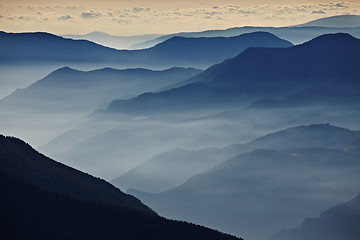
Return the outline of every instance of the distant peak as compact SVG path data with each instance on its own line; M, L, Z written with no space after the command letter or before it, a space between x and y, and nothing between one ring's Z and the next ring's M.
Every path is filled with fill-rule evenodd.
M344 42L346 42L356 40L360 40L347 33L333 33L331 34L325 34L317 37L303 44L304 45L314 43L323 42L325 41L329 43L330 42L334 42L338 43L339 41Z
M67 66L60 68L52 72L52 74L60 74L74 72L79 72L78 70L71 68Z
M64 67L60 68L59 67L58 71L67 71L76 70L67 66Z

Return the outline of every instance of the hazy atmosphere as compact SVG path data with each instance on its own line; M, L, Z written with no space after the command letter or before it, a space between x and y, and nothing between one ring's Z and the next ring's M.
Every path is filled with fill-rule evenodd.
M182 1L176 0L167 1L163 0L150 1L140 0L109 0L99 1L91 0L69 1L64 0L8 1L0 0L0 23L4 31L22 32L27 31L44 31L56 34L84 34L95 31L105 32L109 34L126 36L131 35L154 34L166 34L185 31L200 31L212 29L222 29L243 26L271 26L276 27L300 24L323 17L348 14L357 15L360 10L360 4L357 0L342 2L318 1L282 1L278 0L266 1L259 0L253 1L239 0L235 1L209 0Z
M90 0L70 1L64 0L0 1L0 186L4 194L0 201L0 220L4 223L5 239L49 239L49 235L61 239L209 239L282 240L360 240L360 63L360 3L356 1L338 2L320 1L237 1L209 0L180 1L110 0L100 1Z

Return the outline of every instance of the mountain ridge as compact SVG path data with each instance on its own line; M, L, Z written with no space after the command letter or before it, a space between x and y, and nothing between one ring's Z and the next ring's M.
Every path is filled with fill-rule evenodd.
M323 35L303 44L287 48L249 48L235 57L214 65L191 79L185 81L186 85L156 93L146 93L127 101L114 101L108 106L107 111L135 114L159 113L165 109L170 112L175 110L200 107L212 107L218 105L222 107L230 107L246 105L260 98L267 98L273 96L285 96L305 89L309 87L324 84L334 79L343 79L343 82L352 84L360 75L360 71L358 67L360 52L360 40L348 34L339 33Z
M214 38L200 39L194 38L170 39L151 48L139 50L118 50L110 48L85 40L78 40L68 39L47 33L12 33L0 32L0 49L3 53L0 57L0 63L9 62L43 61L73 63L80 62L115 64L125 67L167 68L172 67L190 67L205 68L230 57L234 56L248 47L253 46L272 46L287 47L293 45L288 41L281 39L270 33L250 33L243 36L231 38Z

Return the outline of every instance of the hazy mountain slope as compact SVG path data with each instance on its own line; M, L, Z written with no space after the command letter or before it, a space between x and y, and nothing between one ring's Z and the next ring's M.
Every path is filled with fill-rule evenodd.
M72 62L111 63L115 63L123 67L146 67L159 68L181 66L206 68L227 58L232 57L249 47L259 46L278 47L287 47L293 45L289 42L281 39L269 33L253 33L235 37L227 38L180 38L176 37L168 40L149 49L137 50L118 50L102 46L86 40L77 40L67 39L46 33L12 33L0 32L0 51L3 53L0 57L0 62L7 63L43 61L50 62Z
M115 186L125 190L130 188L146 192L155 193L169 190L178 186L193 176L201 173L220 163L225 161L239 154L260 149L272 149L280 151L288 151L295 148L307 148L311 147L326 148L330 148L349 151L356 151L356 142L360 136L360 132L337 127L326 124L316 124L318 125L301 126L282 130L256 139L247 143L233 145L223 148L212 148L190 151L191 150L176 149L163 153L144 162L112 181Z
M117 49L128 49L133 45L142 42L154 39L161 36L160 34L148 34L144 35L126 36L116 36L112 35L102 32L92 32L87 34L81 35L70 34L64 35L61 37L75 39L79 40L83 39L91 41L101 45Z
M359 27L360 25L360 15L339 15L337 16L327 17L308 22L304 24L296 25L298 27L310 26L321 27L334 27L338 28L349 27Z
M201 70L190 68L173 68L161 71L155 71L143 69L133 69L119 70L108 68L85 72L66 67L57 70L26 88L17 90L10 95L0 100L0 108L12 111L33 112L83 112L94 111L107 105L114 98L135 96L147 91L154 91L165 86L180 82L201 72Z
M295 240L300 240L304 239L315 240L321 239L334 240L340 239L345 240L354 240L359 239L360 235L360 195L350 201L331 208L321 213L321 215L317 218L309 218L305 219L299 228L297 228L286 230L282 230L268 238L268 240L286 240L290 239Z
M263 239L279 229L296 225L307 216L318 214L325 207L331 206L346 199L357 192L360 186L358 173L360 169L360 164L358 156L348 154L342 151L322 148L309 148L282 152L278 152L270 150L259 150L237 156L201 174L194 176L182 185L169 191L158 194L148 194L135 191L130 191L158 212L166 216L178 219L189 220L236 234L241 232L246 239Z
M180 149L176 149L160 154L142 163L121 176L111 181L111 183L120 188L125 190L129 188L134 188L141 191L151 192L154 193L169 190L181 184L189 178L210 168L223 161L223 159L228 159L236 154L229 151L221 151L221 149L215 148L209 148L207 149L197 150L193 151Z
M359 78L360 74L359 66L360 58L360 40L347 34L331 34L321 36L301 45L287 48L249 48L236 57L213 66L186 82L190 84L175 89L167 90L157 93L146 93L127 101L114 101L108 106L108 111L113 112L144 114L178 110L189 110L201 108L220 108L240 107L257 99L267 97L284 97L296 92L334 80L341 80L345 82L351 82Z
M167 220L158 216L137 199L122 192L103 180L98 179L56 162L38 153L25 143L15 138L0 136L0 182L2 194L0 201L1 216L0 221L3 227L1 234L5 239L57 239L77 239L81 238L94 239L104 238L109 239L117 239L122 238L131 239L238 239L203 227L181 222Z
M281 99L261 99L254 102L248 107L255 108L285 108L298 107L319 106L323 106L342 107L340 106L353 107L358 108L360 101L360 79L354 79L354 81L333 81L323 85L310 88L300 92L291 95Z
M229 146L229 149L234 148L241 148L245 146L247 150L253 150L261 148L266 149L272 149L278 151L288 151L292 149L313 147L320 148L328 148L341 150L345 150L348 145L354 141L357 140L360 135L360 131L354 131L344 128L333 126L329 124L313 124L306 126L301 126L290 128L263 136L243 145L242 144Z

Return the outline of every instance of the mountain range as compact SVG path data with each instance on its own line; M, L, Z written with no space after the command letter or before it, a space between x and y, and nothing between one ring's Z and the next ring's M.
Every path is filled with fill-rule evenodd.
M82 35L70 34L62 35L62 37L66 38L70 38L76 40L87 40L108 47L118 49L127 49L131 48L132 45L153 39L162 36L159 34L147 34L143 35L127 36L116 36L101 32L95 31L97 32L93 32L86 34Z
M360 37L359 15L341 15L331 17L321 18L307 23L294 26L282 27L257 27L253 26L237 27L221 30L210 30L199 32L183 32L166 35L140 43L134 44L132 48L148 48L160 43L175 36L188 37L229 37L241 34L262 31L268 32L274 34L279 37L287 40L295 44L300 44L324 34L343 32L341 33L348 33L358 38Z
M191 38L175 37L161 43L148 49L138 50L118 50L102 46L86 40L77 40L67 39L47 33L12 33L0 32L0 50L2 54L0 57L0 62L12 63L32 61L59 62L70 63L74 62L107 63L115 63L123 67L155 67L159 68L170 67L189 67L206 68L227 58L232 57L249 47L287 47L293 45L289 42L279 38L272 34L263 32L253 33L227 38L223 37L219 38Z
M124 37L98 32L83 35L59 36L47 33L8 33L0 31L0 84L3 89L0 101L0 139L0 239L217 239L288 240L359 239L360 209L360 123L360 15L344 15L319 19L300 25L285 27L246 27L190 33L178 33L161 36L156 34ZM124 46L138 50L118 50Z
M3 227L1 234L5 239L50 239L77 239L81 238L94 239L104 238L109 239L116 239L120 238L133 239L240 239L235 237L193 224L168 220L159 216L136 198L122 192L105 181L91 176L52 160L37 152L21 140L11 137L5 137L0 135L0 182L2 194L0 201L1 214L0 221Z
M315 27L333 27L337 28L352 27L360 27L360 15L336 15L338 16L334 16L322 18L311 21L304 24L296 25L298 27L310 26Z
M352 131L326 124L316 124L312 125L295 127L286 129L260 137L247 143L230 145L222 148L209 148L197 150L192 150L176 149L163 153L148 160L142 163L121 176L110 182L121 189L136 189L144 192L157 193L167 191L180 185L193 176L202 173L219 164L237 155L259 149L270 149L278 151L287 151L297 148L308 148L312 147L337 149L342 151L346 149L347 143L355 141L360 138L360 131ZM357 148L353 147L353 151Z
M249 48L234 58L226 60L209 68L203 72L186 81L184 86L156 93L146 93L132 99L113 101L108 107L106 111L136 114L147 114L151 113L158 114L162 112L187 111L196 109L217 108L239 108L261 98L280 98L303 91L309 88L325 85L339 80L346 90L359 89L358 81L360 74L359 66L360 60L360 40L347 34L335 34L323 35L301 45L287 48Z
M254 141L258 143L273 139L268 145L258 146L257 150L244 153L227 160L200 174L193 176L181 185L165 192L152 194L131 190L127 191L138 197L158 212L168 217L201 223L236 235L241 233L244 238L253 239L263 239L282 228L287 228L298 225L305 217L319 214L322 209L330 207L349 198L357 193L360 186L358 173L360 169L359 156L343 151L351 141L359 138L359 132L352 132L346 129L336 128L326 125L314 125L312 126L295 128L264 137ZM322 138L311 137L312 131L314 135L324 132ZM271 146L278 143L280 147ZM352 134L353 138L346 138ZM326 131L332 129L332 133ZM288 143L284 146L280 143ZM278 136L278 141L274 140Z
M109 68L100 69L91 71L80 71L68 67L64 67L53 72L44 78L35 82L26 88L17 90L8 96L0 100L0 109L17 112L29 112L33 113L38 112L52 113L71 112L92 112L104 107L116 98L128 98L149 91L155 91L166 86L180 82L198 74L201 70L190 68L173 68L160 71L156 71L144 69L130 69L120 70Z
M311 107L321 106L332 107L345 107L343 106L349 107L358 108L360 101L360 92L359 83L357 80L345 82L342 80L335 80L320 86L311 87L302 91L295 93L283 98L277 99L261 99L254 102L248 107L255 108L266 108L270 109L279 108L288 108Z

